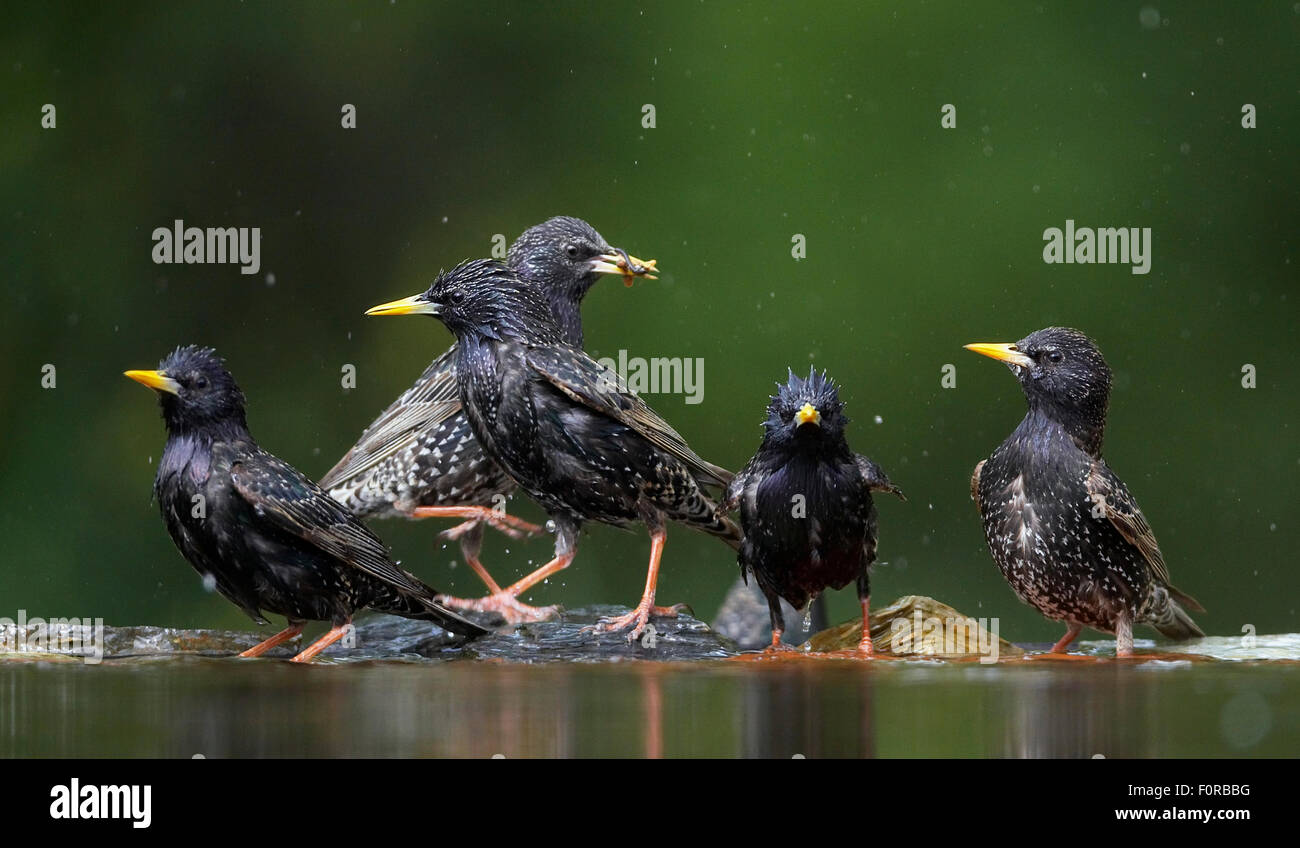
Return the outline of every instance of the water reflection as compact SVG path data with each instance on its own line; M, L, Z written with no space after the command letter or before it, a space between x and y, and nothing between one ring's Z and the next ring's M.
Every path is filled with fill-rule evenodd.
M95 668L72 664L0 664L0 754L7 756L234 756L617 757L795 757L1002 756L1023 757L1290 755L1300 754L1300 678L1291 666L1177 662L985 666L922 662L650 663L525 665L500 663L355 663L310 667L189 657L112 663Z

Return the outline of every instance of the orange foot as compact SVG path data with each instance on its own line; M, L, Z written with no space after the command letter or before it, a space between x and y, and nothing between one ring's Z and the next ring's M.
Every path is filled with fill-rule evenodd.
M478 612L492 612L501 615L507 624L513 625L521 623L543 621L555 616L560 611L558 606L535 607L518 601L516 597L508 592L502 591L481 598L473 599L465 599L447 596L439 596L439 602L449 607L457 609Z
M582 628L582 632L608 633L622 630L631 626L632 628L627 637L628 642L635 642L645 631L651 616L674 618L680 613L689 609L688 605L680 604L666 607L654 605L644 601L634 609L625 615L613 617L603 617L595 624Z
M860 641L856 649L858 654L861 655L870 657L875 655L874 646L870 637L865 635Z
M470 519L440 533L445 538L455 541L479 523L484 522L511 538L519 539L543 532L543 528L496 509L487 507L420 507L411 511L411 517L418 518L460 517Z

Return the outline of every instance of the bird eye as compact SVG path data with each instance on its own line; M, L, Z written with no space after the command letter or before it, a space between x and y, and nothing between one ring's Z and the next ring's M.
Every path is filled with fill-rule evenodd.
M205 390L208 386L208 381L206 377L200 374L195 376L193 380L193 387L199 390Z
M577 244L573 243L569 243L565 249L566 252L569 257L575 259L579 256L580 250Z
M1047 353L1047 359L1053 364L1058 364L1062 361L1064 357L1061 351L1057 349L1050 349Z
M463 302L465 296L463 291L456 290L450 293L449 300L454 305L458 305Z

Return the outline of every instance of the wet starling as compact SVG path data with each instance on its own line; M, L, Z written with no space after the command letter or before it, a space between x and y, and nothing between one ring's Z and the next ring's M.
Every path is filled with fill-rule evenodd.
M1038 331L1013 344L971 344L967 349L1005 362L1018 377L1028 402L1028 414L991 456L977 465L970 483L991 553L1016 594L1051 620L1064 621L1069 629L1052 650L1062 653L1084 626L1116 635L1118 655L1131 656L1134 623L1150 624L1167 637L1185 639L1204 635L1183 607L1204 611L1199 603L1170 584L1168 571L1150 527L1124 483L1109 469L1101 454L1111 380L1110 370L1095 344L1078 330L1054 327Z
M454 345L431 363L421 376L365 430L354 447L321 480L321 486L356 515L366 517L457 517L470 519L442 535L459 539L465 560L489 588L489 597L471 600L443 597L442 603L464 609L498 612L508 623L545 618L554 608L533 608L515 599L524 589L518 583L503 590L479 561L483 521L516 538L541 529L504 513L502 499L515 489L512 480L479 448L461 408L454 381ZM621 273L630 284L635 275L654 279L655 262L643 262L612 246L585 221L560 215L525 231L509 248L507 265L541 286L565 341L578 348L584 343L579 304L601 274Z
M576 347L565 343L541 289L497 261L475 260L440 275L425 293L372 308L369 315L432 314L442 320L457 338L455 362L459 394L474 433L488 455L547 511L556 531L555 558L511 588L521 592L568 566L575 556L577 532L584 521L593 520L621 527L644 522L652 541L646 588L636 609L626 615L600 621L597 631L631 628L629 639L638 638L653 615L675 615L678 610L653 605L667 519L682 522L739 546L740 531L701 487L708 485L725 487L732 474L697 457L679 434L608 371Z
M307 620L329 620L333 629L293 659L306 662L344 635L355 611L366 608L434 622L447 629L468 636L487 631L437 604L436 591L391 562L384 544L361 523L297 470L259 447L247 429L243 395L219 357L210 348L179 347L153 371L126 371L126 376L157 391L168 435L153 489L171 537L183 555L208 582L260 624L266 623L262 610L287 616L288 628L240 655L251 658L298 636Z
M768 603L772 630L771 650L789 649L781 640L784 629L781 599L802 610L826 588L840 589L855 580L862 611L861 653L873 653L869 627L869 568L875 559L877 544L877 513L871 493L875 491L904 496L873 461L850 450L845 435L846 418L834 381L811 370L806 381L792 372L768 405L764 437L756 454L729 484L724 509L740 507L744 541L738 553L742 576L753 574Z

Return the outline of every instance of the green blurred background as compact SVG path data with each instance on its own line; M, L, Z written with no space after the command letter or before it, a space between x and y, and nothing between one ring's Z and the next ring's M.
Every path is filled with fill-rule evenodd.
M909 503L884 500L874 598L927 593L976 616L1001 616L1004 637L1051 640L1060 630L1017 602L989 558L968 492L969 472L1020 420L1024 400L1007 369L960 350L967 341L1014 340L1046 324L1077 325L1097 339L1116 373L1106 455L1141 501L1179 585L1205 602L1204 629L1217 634L1296 631L1300 381L1297 376L1298 4L1141 4L664 4L642 9L601 4L402 3L46 6L7 9L0 74L3 299L0 303L0 615L99 616L113 623L248 627L236 608L207 593L172 546L149 494L164 435L154 399L120 371L151 366L177 343L208 343L224 354L250 399L249 424L263 445L318 478L451 338L437 322L366 320L365 307L424 288L436 272L554 214L578 214L635 255L658 258L663 278L628 289L608 279L585 302L588 349L596 355L703 357L704 404L669 395L647 397L708 459L736 468L757 448L766 398L787 367L823 366L844 385L854 448L875 458L909 494ZM536 603L634 602L643 583L647 538L591 525L573 568L531 596ZM715 540L680 529L670 533L659 597L711 617L736 573L733 553ZM193 226L261 227L262 271L246 277L233 265L153 265L151 231L178 218ZM1047 266L1040 260L1044 228L1077 225L1152 227L1153 270L1137 277L1125 265ZM405 565L447 591L476 593L477 580L435 536L440 523L375 523ZM511 546L493 535L484 559L501 580L549 557L549 538ZM834 619L855 613L851 590L830 599ZM1258 107L1258 129L1240 127L1242 103ZM57 105L57 129L40 129L42 104ZM358 129L339 127L344 103L357 105ZM1242 364L1257 366L1258 389L1241 388ZM957 129L940 129L940 108L957 106ZM57 366L57 389L40 388L43 364ZM340 368L356 365L358 388L342 390ZM791 258L793 234L807 236L807 259ZM944 364L956 365L957 388L940 388ZM645 103L656 106L656 128L640 125ZM538 518L535 506L517 498L513 510Z

